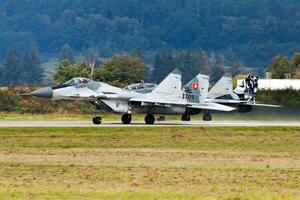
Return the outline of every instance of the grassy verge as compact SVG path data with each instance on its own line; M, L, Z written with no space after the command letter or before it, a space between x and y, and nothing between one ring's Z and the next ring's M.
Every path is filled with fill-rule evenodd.
M265 127L253 128L213 127L201 128L181 127L129 128L4 128L0 129L0 199L7 199L297 199L300 195L300 128L289 127Z

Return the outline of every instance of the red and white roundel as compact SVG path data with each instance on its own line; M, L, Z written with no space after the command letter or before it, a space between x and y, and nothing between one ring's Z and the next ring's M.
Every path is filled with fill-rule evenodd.
M200 86L201 85L197 82L195 82L192 84L192 88L195 90L197 90Z

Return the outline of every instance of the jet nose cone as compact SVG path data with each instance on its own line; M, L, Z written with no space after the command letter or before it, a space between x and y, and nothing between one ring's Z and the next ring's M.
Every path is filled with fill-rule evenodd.
M30 93L30 95L38 97L48 98L52 98L53 96L53 89L50 87L43 87L45 88L41 88L34 91Z

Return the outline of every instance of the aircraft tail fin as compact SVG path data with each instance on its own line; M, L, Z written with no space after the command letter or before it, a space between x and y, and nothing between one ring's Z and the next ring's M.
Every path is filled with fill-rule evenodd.
M191 102L196 103L200 103L204 102L207 97L208 90L209 84L209 77L205 75L201 74L199 74L186 85L184 94L186 99Z
M178 94L181 90L181 84L182 86L181 79L181 73L178 69L174 69L156 88L151 92L151 94L168 95L173 95Z
M233 95L234 94L238 97L234 99L247 100L249 100L255 102L255 100L258 90L258 76L249 75L248 77L243 80L238 81L237 86L233 91Z
M227 73L210 89L210 91L208 93L208 98L211 99L215 99L222 96L231 95L233 90L232 79L232 78L231 74Z

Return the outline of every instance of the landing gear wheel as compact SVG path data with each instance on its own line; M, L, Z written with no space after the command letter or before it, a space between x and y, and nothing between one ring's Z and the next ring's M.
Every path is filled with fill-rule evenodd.
M186 113L182 115L181 120L184 121L190 121L191 119L191 118L190 114L186 114Z
M203 115L203 121L212 121L212 117L211 113L207 112L206 111Z
M92 120L93 124L97 125L101 124L102 120L102 118L98 116L95 117L94 116Z
M124 125L125 124L130 124L131 122L131 118L132 120L131 114L125 113L127 114L123 114L121 119Z
M151 114L147 114L145 117L145 123L149 125L150 125L154 124L155 120L155 117Z
M165 116L159 116L157 119L157 121L165 121L166 120Z

